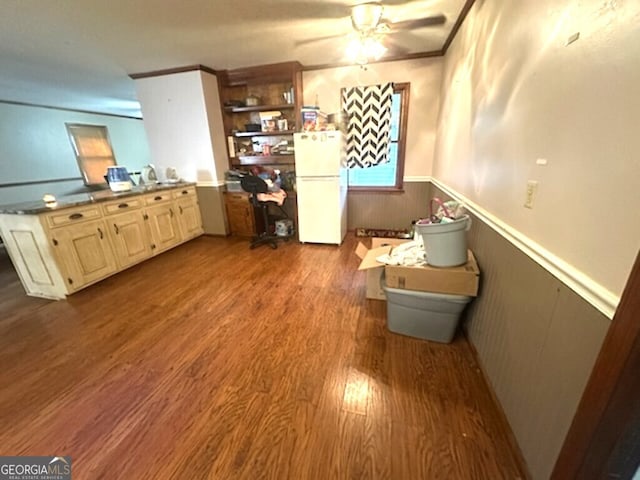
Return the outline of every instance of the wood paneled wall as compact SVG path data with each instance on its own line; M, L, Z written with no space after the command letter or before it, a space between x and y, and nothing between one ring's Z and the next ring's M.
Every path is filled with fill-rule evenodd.
M468 239L481 269L481 291L467 312L464 328L469 339L476 349L481 365L503 408L534 480L549 478L610 322L608 319L485 223L472 215L473 224ZM433 194L445 198L449 197L432 185Z
M388 229L409 229L412 221L428 215L428 202L430 198L431 186L430 182L404 182L404 192L400 193L360 192L348 194L348 230L353 230L357 228Z

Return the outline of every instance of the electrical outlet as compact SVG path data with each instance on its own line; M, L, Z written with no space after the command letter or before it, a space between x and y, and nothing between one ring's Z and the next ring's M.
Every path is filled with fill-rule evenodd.
M536 192L537 192L538 182L530 179L527 183L526 194L524 206L526 208L532 209L534 204L534 200Z

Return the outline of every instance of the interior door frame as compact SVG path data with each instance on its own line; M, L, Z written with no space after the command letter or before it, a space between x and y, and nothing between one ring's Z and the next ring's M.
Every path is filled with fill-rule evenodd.
M630 479L634 476L640 460L640 379L640 256L639 252L618 306L603 343L551 476L552 480L578 479L582 480L612 478Z

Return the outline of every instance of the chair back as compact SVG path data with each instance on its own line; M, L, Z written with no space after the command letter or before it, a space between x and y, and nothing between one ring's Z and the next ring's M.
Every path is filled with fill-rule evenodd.
M247 192L252 194L252 202L254 205L258 205L257 194L262 193L268 193L268 186L266 182L261 178L257 176L253 175L244 175L240 180L242 189Z

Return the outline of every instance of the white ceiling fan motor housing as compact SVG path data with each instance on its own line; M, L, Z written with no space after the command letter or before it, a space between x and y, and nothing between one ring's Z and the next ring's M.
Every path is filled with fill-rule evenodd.
M377 2L369 2L353 6L352 9L351 18L354 29L360 32L367 32L375 30L382 17L383 8L381 4Z

